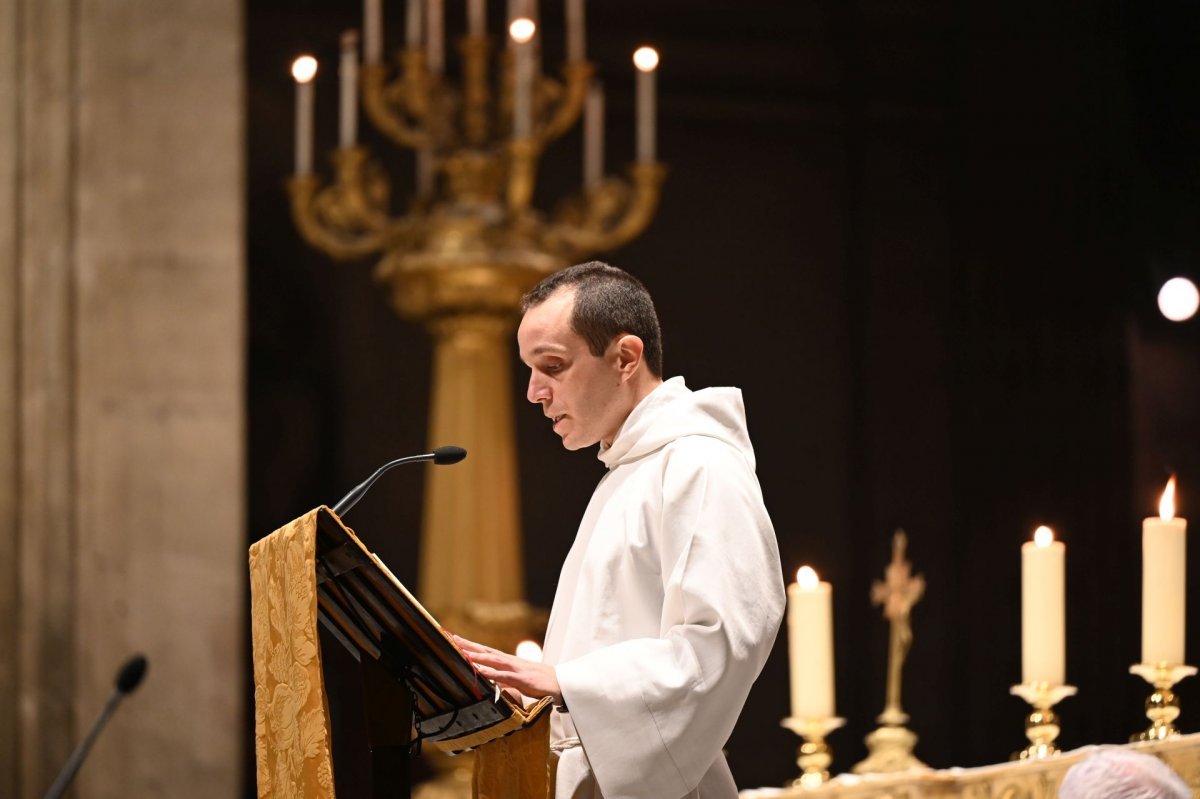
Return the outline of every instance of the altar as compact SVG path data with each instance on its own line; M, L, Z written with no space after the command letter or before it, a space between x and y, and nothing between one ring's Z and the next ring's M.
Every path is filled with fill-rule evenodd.
M1055 799L1061 781L1071 766L1097 752L1114 747L1091 745L1043 759L1029 759L975 768L953 768L941 770L916 770L891 774L838 775L816 788L791 787L746 789L739 793L741 799L946 799ZM1183 778L1196 798L1200 799L1200 732L1162 740L1127 744L1120 747L1154 755L1163 760Z

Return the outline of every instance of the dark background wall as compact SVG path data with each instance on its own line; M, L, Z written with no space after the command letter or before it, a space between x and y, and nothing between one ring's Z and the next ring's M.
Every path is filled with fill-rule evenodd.
M1151 514L1169 470L1179 473L1182 516L1200 492L1200 322L1169 324L1153 308L1158 284L1173 273L1197 274L1200 208L1200 13L1193 4L1070 0L997 4L847 0L754 2L602 0L589 4L589 51L607 85L609 167L627 162L634 142L629 52L644 41L660 47L660 153L672 168L659 215L645 236L605 258L639 275L657 297L666 337L667 370L696 386L733 384L743 388L766 501L775 521L785 573L811 562L835 587L838 710L850 723L832 739L839 771L865 755L862 739L882 707L887 631L867 593L889 557L892 530L908 530L911 558L930 586L914 615L915 643L906 669L905 697L922 758L937 767L998 762L1021 745L1024 705L1007 691L1019 678L1019 546L1039 523L1051 524L1068 546L1068 678L1081 692L1061 706L1064 746L1121 741L1141 725L1146 686L1126 672L1140 647L1140 518ZM336 264L300 243L288 217L282 182L291 165L291 58L312 51L326 65L318 80L318 154L334 144L337 33L360 24L358 2L249 0L248 21L250 536L254 539L317 504L334 500L384 460L424 448L430 351L423 331L394 317L367 264ZM517 409L529 598L548 607L560 564L602 465L586 454L565 452L534 410ZM777 724L787 713L786 641L782 635L727 750L742 787L781 783L794 775L795 738ZM422 474L393 474L355 512L354 521L403 580L414 583ZM547 153L538 194L543 208L577 183L580 158L577 134ZM543 3L547 64L561 60L562 8ZM1200 681L1182 684L1183 729L1200 729ZM399 196L411 188L411 159L392 157ZM388 42L401 38L401 3L388 4ZM449 30L461 30L459 3L451 3ZM1192 575L1200 574L1200 546L1191 547ZM1193 662L1200 614L1192 613Z

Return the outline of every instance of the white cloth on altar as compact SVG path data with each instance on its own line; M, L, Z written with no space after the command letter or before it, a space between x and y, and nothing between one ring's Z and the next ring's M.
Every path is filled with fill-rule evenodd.
M691 392L680 377L656 387L631 413L608 448L601 447L599 458L610 468L593 494L561 573L545 642L544 661L554 665L569 713L553 714L550 741L561 752L557 766L556 799L730 799L737 791L721 750L771 649L786 603L776 538L762 499L740 391L729 387Z

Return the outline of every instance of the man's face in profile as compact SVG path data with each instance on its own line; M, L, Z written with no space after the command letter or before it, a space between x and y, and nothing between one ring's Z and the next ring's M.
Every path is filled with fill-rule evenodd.
M620 390L622 380L614 341L602 356L593 355L584 339L572 330L571 322L575 293L573 288L563 288L543 302L529 309L521 321L517 336L521 360L531 369L526 399L540 405L568 450L578 450L602 441L610 443L629 412Z

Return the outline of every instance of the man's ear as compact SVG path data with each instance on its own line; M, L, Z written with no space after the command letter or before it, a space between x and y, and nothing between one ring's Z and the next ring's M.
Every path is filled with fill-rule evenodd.
M617 367L623 381L630 379L642 365L643 359L644 345L641 338L632 334L623 334L614 342Z

